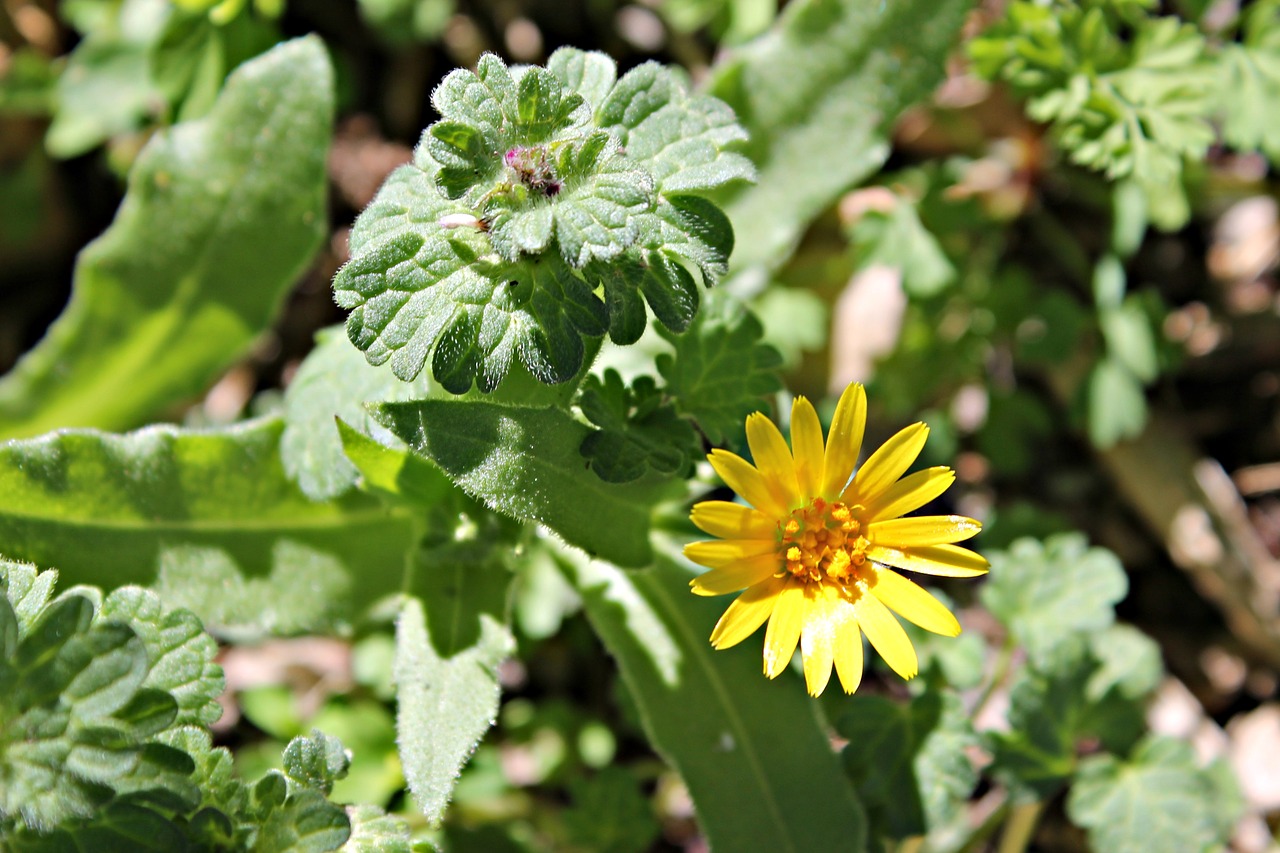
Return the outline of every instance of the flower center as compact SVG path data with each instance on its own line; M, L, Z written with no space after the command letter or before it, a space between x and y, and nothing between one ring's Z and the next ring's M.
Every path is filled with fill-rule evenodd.
M794 510L782 529L780 551L785 563L785 571L806 582L830 581L846 586L858 580L859 571L868 560L865 552L870 543L863 533L863 525L855 515L855 508L838 501L829 502L817 497L806 506Z

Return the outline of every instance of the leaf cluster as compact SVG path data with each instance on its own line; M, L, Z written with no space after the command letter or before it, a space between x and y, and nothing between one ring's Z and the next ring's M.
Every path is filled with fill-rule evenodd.
M1074 162L1106 174L1111 180L1133 180L1147 196L1154 222L1169 229L1182 226L1190 214L1182 184L1186 163L1200 161L1218 136L1214 125L1220 125L1222 140L1241 150L1260 150L1273 158L1280 150L1280 127L1274 117L1280 97L1280 9L1274 1L1254 4L1211 42L1195 25L1173 15L1157 15L1157 4L1143 0L1056 0L1048 4L1019 0L1008 7L1005 17L968 45L976 72L989 79L1005 81L1026 102L1029 116L1052 127L1056 139Z
M673 71L649 62L618 78L613 61L604 55L565 48L552 55L546 68L509 69L493 54L482 57L475 71L452 71L432 95L441 119L425 131L412 163L395 172L356 223L351 240L352 258L334 280L337 302L349 309L348 335L374 365L388 362L397 377L413 380L430 360L432 374L447 391L460 395L475 385L489 393L517 363L541 383L561 383L579 373L589 340L608 334L616 343L634 343L647 325L645 303L666 328L682 332L692 321L700 300L696 271L707 286L724 272L733 239L727 218L703 195L730 183L755 177L750 161L728 149L745 138L730 109L713 97L690 94Z
M0 562L0 779L0 836L11 851L51 851L67 849L329 851L343 848L357 832L385 841L387 850L408 850L405 828L365 809L351 813L325 799L333 783L345 775L350 759L338 741L317 731L291 741L284 751L284 772L272 771L251 786L233 777L229 751L212 747L207 727L222 713L216 701L223 688L222 672L213 660L218 647L189 610L165 610L154 593L135 587L120 587L105 597L94 587L74 587L54 598L55 571L39 572L28 564Z

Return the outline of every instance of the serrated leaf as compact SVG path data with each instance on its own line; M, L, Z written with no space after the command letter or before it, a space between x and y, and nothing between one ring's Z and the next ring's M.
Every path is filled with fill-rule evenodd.
M190 432L163 425L120 436L72 431L0 445L0 539L10 556L60 568L64 582L90 582L110 588L131 583L154 584L165 603L193 610L205 624L242 632L295 631L318 628L352 617L379 596L401 589L405 555L419 536L413 519L388 512L375 498L354 494L330 503L311 503L287 477L277 456L282 423L268 419L220 430Z
M666 393L674 399L681 414L692 419L711 443L717 445L742 444L745 415L765 407L763 397L782 387L776 369L782 361L776 350L759 342L764 331L752 312L726 292L709 293L703 308L689 329L681 336L665 335L675 348L674 355L662 354L657 361L657 367L666 383Z
M265 815L251 851L258 853L323 853L340 849L349 839L351 832L350 819L341 807L327 801L319 791L303 787L290 792L283 802L275 801L280 792L279 787L273 786L269 792L264 788L263 794L270 798L263 801ZM270 776L263 779L278 779L283 777Z
M786 261L811 221L831 206L840 195L878 169L889 153L887 137L897 116L941 82L946 61L972 3L967 0L915 0L886 4L870 0L807 0L789 3L770 32L738 48L714 68L708 91L730 105L751 137L743 152L758 169L758 183L717 194L737 232L738 248L733 259L734 273L754 270L753 275L767 274Z
M358 804L345 807L351 826L351 834L347 842L339 849L344 853L410 853L411 849L409 826L402 818L387 814L375 806L364 804Z
M1083 761L1067 800L1067 811L1072 820L1087 830L1091 847L1101 853L1133 853L1159 849L1201 851L1221 849L1230 834L1221 830L1215 812L1216 800L1214 788L1205 771L1199 768L1189 744L1166 737L1152 737L1139 746L1127 762L1109 755L1094 756Z
M282 757L284 772L293 782L327 795L331 792L334 783L347 775L351 760L340 740L314 728L310 735L295 737L286 746Z
M617 662L652 745L680 773L693 798L698 819L711 847L718 850L861 850L866 836L865 819L856 795L841 771L815 715L815 708L794 685L773 684L760 675L759 647L714 651L706 640L724 604L688 594L689 574L664 555L652 569L628 573L606 563L566 553L563 568L583 597L588 619ZM821 820L796 819L812 807L812 791L822 790Z
M411 452L390 448L361 433L339 419L338 428L344 452L358 471L362 480L362 488L387 500L408 505L418 509L438 507L445 504L456 489L436 466Z
M25 636L34 623L37 616L45 607L50 599L57 577L57 572L53 570L40 571L31 563L17 563L0 558L0 576L6 597L11 604L16 617L19 637Z
M594 259L608 259L616 256L636 242L639 232L635 218L652 210L655 203L655 187L653 179L648 173L632 167L628 159L616 155L603 158L596 171L559 196L554 203L555 235L564 259L577 268Z
M433 824L442 818L461 767L496 717L500 690L497 679L497 665L514 651L514 641L503 616L505 589L510 578L505 568L491 559L478 565L464 561L465 553L451 553L447 550L422 554L424 566L417 585L426 602L408 597L397 622L397 647L394 668L398 701L397 732L405 776L420 809ZM436 557L444 557L444 565L433 565Z
M1048 666L1059 654L1076 649L1091 633L1107 629L1115 620L1114 606L1127 594L1128 582L1123 567L1112 553L1100 547L1090 548L1082 534L1060 534L1040 542L1030 539L1017 540L1007 551L987 553L993 569L980 594L982 603L1006 626L1034 664Z
M43 339L0 383L0 437L33 436L59 427L82 426L121 429L141 424L163 406L194 396L244 354L273 318L284 297L325 235L325 166L332 111L332 73L321 41L313 37L286 43L244 65L232 75L211 114L154 135L131 170L128 196L111 227L78 257L71 302Z
M907 706L876 696L855 696L837 725L837 732L849 741L842 754L845 770L855 782L871 819L895 839L924 834L947 823L967 800L977 781L978 774L964 752L979 743L957 695L932 691L917 697Z
M424 377L408 383L399 380L389 372L373 367L337 327L318 332L316 346L304 360L286 389L284 399L285 428L281 438L280 453L285 470L309 498L320 500L336 497L355 485L359 472L345 454L335 419L339 419L384 443L393 443L395 439L368 416L364 406L366 402L409 399L428 395L429 386Z
M123 587L106 596L99 614L99 619L127 623L137 634L147 650L149 670L142 686L164 691L177 701L178 711L177 725L193 724L210 725L221 716L222 710L217 700L224 687L223 672L214 661L218 651L217 643L205 632L197 617L188 610L163 610L159 599L155 594L137 587Z
M561 409L510 407L476 401L418 401L380 405L373 410L375 418L419 453L431 459L463 490L506 515L547 525L570 544L626 567L645 566L652 557L648 534L653 506L670 493L672 481L648 479L626 484L607 484L589 470L578 449L590 430Z
M1224 45L1218 58L1220 86L1217 102L1223 114L1222 133L1228 144L1243 150L1261 150L1273 159L1280 155L1280 122L1277 118L1275 105L1280 104L1280 10L1274 2L1253 3L1244 13L1242 43Z
M575 48L563 47L556 50L548 59L547 67L566 89L581 95L593 110L601 104L616 83L616 66L612 58L606 54L595 51L582 51Z
M580 403L584 416L601 429L589 433L582 443L581 452L596 473L607 482L621 483L638 479L651 472L661 475L677 474L691 465L693 455L701 449L701 443L690 423L679 416L671 402L664 400L651 377L640 377L629 387L623 386L621 375L609 368L602 379L591 375L584 384Z

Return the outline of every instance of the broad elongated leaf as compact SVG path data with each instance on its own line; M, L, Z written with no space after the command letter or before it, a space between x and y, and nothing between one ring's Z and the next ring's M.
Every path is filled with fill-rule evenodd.
M397 730L401 758L410 789L427 818L434 823L441 820L461 767L496 717L500 690L496 672L498 664L514 650L514 640L504 620L505 591L511 577L504 565L484 554L487 549L448 547L422 553L415 587L425 599L407 598L397 625L397 647L394 668L398 700Z
M887 133L902 111L929 92L942 78L945 57L954 45L971 0L905 0L886 4L877 0L806 0L789 4L773 31L733 51L714 69L709 92L730 104L751 136L745 152L758 167L758 184L720 194L738 237L731 271L772 270L785 261L809 223L848 189L874 172L888 155Z
M679 486L669 479L650 477L623 484L607 483L590 471L579 450L591 430L560 409L505 406L472 400L448 401L427 400L384 404L374 410L375 418L413 448L439 465L459 487L499 511L522 520L544 523L571 544L625 567L641 567L650 561L652 552L647 538L653 506Z
M689 574L665 556L644 572L625 573L612 566L571 555L565 562L567 574L583 596L589 620L619 665L652 744L680 772L693 797L698 818L713 849L791 851L862 850L866 835L864 813L818 722L815 705L807 699L800 683L770 682L761 675L759 647L751 643L725 651L713 651L708 639L723 603L689 594ZM822 792L815 812L815 792Z
M90 426L117 430L138 425L164 406L196 394L243 353L273 317L287 291L319 245L325 231L325 161L333 108L332 71L319 40L307 38L285 44L246 64L233 75L207 118L177 126L154 137L131 171L128 194L112 226L78 258L71 302L46 336L0 384L0 437L31 436L61 427Z
M407 554L416 538L413 521L386 511L376 499L357 494L329 503L311 503L285 475L277 452L283 424L269 419L218 431L194 432L158 426L119 436L81 430L0 445L0 540L9 556L59 568L64 581L90 583L109 588L129 583L155 584L167 605L188 607L208 625L256 632L314 630L352 616L378 596L400 590Z

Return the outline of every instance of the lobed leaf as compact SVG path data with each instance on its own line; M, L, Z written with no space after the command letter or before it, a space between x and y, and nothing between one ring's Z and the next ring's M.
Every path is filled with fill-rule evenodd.
M624 386L620 374L609 368L602 379L591 375L585 382L579 404L585 417L601 429L589 433L581 445L581 452L597 475L606 482L627 482L639 479L651 472L661 475L678 474L691 466L693 454L701 449L701 444L691 424L678 415L673 404L663 398L651 377L640 377L629 387Z

